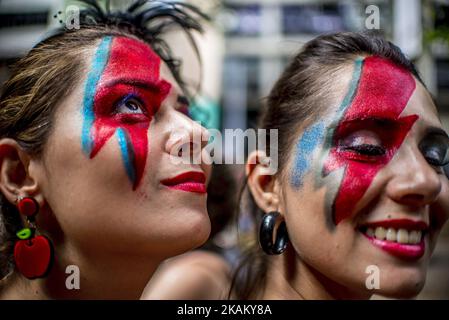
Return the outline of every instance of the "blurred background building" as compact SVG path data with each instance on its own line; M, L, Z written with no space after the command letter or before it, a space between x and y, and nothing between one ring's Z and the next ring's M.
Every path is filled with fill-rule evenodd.
M209 14L213 19L200 43L200 50L203 57L202 90L195 104L196 110L200 110L196 116L209 128L228 129L255 127L258 113L265 97L291 56L295 54L305 42L320 34L338 31L361 31L370 26L372 15L379 13L378 30L396 44L416 63L424 81L433 95L441 114L444 125L449 131L449 0L371 0L367 1L339 0L190 0ZM44 35L47 30L64 22L67 5L77 3L69 0L0 0L0 84L8 77L10 64L25 53ZM449 226L446 226L432 260L427 284L419 298L440 298L449 299ZM192 54L185 51L185 43L180 34L173 34L174 45L181 49L180 55L190 63L185 63L184 72L189 76L196 72L197 62ZM128 0L111 0L112 8L127 5Z

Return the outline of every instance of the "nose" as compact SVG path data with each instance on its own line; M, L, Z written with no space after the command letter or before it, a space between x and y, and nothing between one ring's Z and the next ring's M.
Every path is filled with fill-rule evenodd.
M209 138L209 134L208 130L196 122L180 113L176 112L172 116L171 120L173 125L173 130L170 131L170 135L165 145L165 151L168 153L178 161L191 164L198 164L202 163L202 151L207 145Z
M393 177L389 182L387 186L387 193L391 199L398 203L408 206L416 207L420 207L434 203L438 197L442 189L442 184L439 175L436 171L426 160L417 147L403 148L401 157L406 157L401 161L397 161L397 165L392 169L395 170Z

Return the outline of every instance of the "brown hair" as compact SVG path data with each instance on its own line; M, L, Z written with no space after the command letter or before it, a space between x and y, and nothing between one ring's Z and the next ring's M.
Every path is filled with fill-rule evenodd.
M303 48L291 61L273 87L267 99L265 108L260 116L259 127L266 129L267 134L272 129L278 129L278 178L285 170L287 160L297 132L300 126L316 120L322 113L326 112L326 104L333 81L342 67L351 64L357 56L370 55L376 55L387 59L411 72L418 80L422 82L413 64L404 55L398 47L375 33L359 33L348 32L323 35L316 38L305 44ZM250 215L254 224L252 240L243 251L241 262L234 274L230 295L239 299L249 299L260 298L265 289L266 275L270 258L264 254L258 244L258 228L264 213L257 206L245 183L242 189L241 196L241 210Z
M0 139L7 137L16 140L22 149L36 157L40 155L51 132L53 117L57 106L72 90L80 80L79 74L84 70L85 62L83 58L89 53L89 49L100 39L106 36L124 36L142 40L149 44L167 65L180 86L188 94L180 73L180 61L172 57L170 47L159 37L167 27L179 26L190 36L190 30L203 31L190 12L205 18L198 9L193 6L176 2L166 3L160 1L145 10L138 12L139 8L150 1L136 1L124 12L103 11L95 1L85 1L91 7L81 12L81 28L72 30L60 29L49 37L39 43L24 57L15 64L10 79L4 83L0 98ZM14 266L12 253L16 232L23 228L17 209L0 192L0 280L11 273ZM153 27L146 28L146 24L153 22Z

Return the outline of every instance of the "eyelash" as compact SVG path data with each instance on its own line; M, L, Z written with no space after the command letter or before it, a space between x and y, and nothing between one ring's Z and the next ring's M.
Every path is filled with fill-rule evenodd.
M129 94L119 100L115 105L114 109L114 113L119 114L118 109L119 109L121 105L128 103L131 101L136 101L138 105L137 107L138 107L143 114L145 114L145 110L143 101L137 95L133 94ZM135 110L130 109L130 110L134 111ZM135 112L130 112L131 114Z
M368 144L361 144L363 145L349 146L342 146L341 149L343 151L353 151L359 154L359 155L373 157L379 156L383 156L386 154L386 150L382 147ZM430 165L438 167L442 167L449 164L449 158L444 160L442 162L432 157L427 156L425 151L422 151L424 156L426 160Z
M348 146L342 146L340 147L342 151L353 151L363 156L371 156L369 157L383 156L386 154L386 150L383 147L375 145L367 144L360 144L362 145Z

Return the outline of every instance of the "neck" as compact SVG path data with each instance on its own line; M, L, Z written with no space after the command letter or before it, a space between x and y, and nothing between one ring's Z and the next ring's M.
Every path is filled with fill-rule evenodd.
M264 294L263 299L283 299L287 300L291 299L300 300L324 300L347 299L367 299L371 296L361 292L357 292L341 285L331 280L301 260L290 245L283 255L273 257L268 266L266 288Z
M163 259L152 259L147 256L142 256L122 254L118 259L116 255L112 257L100 254L93 255L83 254L69 250L62 251L55 249L55 257L59 257L55 261L47 277L41 279L29 280L16 273L5 280L0 291L0 299L138 299L147 283L158 266ZM79 270L79 289L67 289L67 285L71 288L76 284L77 273L72 270L66 269L69 265L77 266Z

